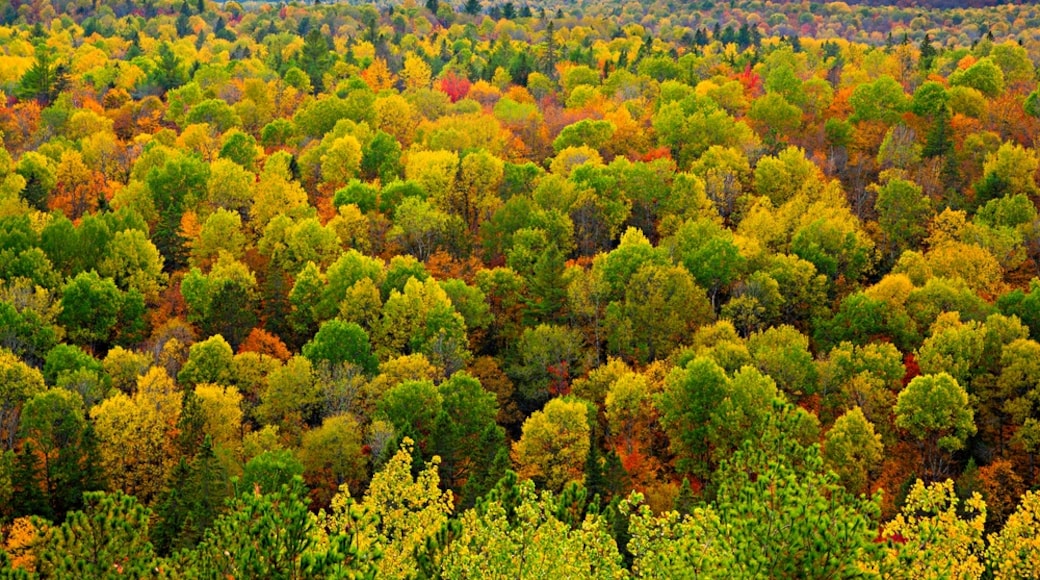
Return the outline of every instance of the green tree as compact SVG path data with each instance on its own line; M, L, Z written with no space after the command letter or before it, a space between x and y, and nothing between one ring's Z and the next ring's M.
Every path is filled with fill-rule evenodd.
M378 362L372 351L368 335L361 327L356 324L334 319L322 324L318 332L311 341L304 345L302 351L303 355L315 363L321 360L337 363L347 362L356 365L368 374L374 374L378 366Z
M259 494L248 491L237 496L230 504L228 513L220 517L207 532L198 549L192 552L183 571L187 576L200 577L270 578L300 578L353 577L370 579L376 576L371 562L377 555L357 543L357 529L348 529L336 534L329 534L327 544L320 545L315 520L308 510L306 491L301 478L295 477L291 482L270 493Z
M582 374L584 365L581 335L567 327L543 324L536 327L525 329L516 344L516 356L507 366L506 372L517 384L518 393L526 409L536 409L553 394L564 394L569 391L571 379Z
M877 528L878 498L857 497L843 490L834 474L825 468L816 444L804 447L784 434L782 427L761 441L750 441L730 459L723 463L717 475L719 482L715 506L722 524L721 542L732 550L734 558L732 575L750 577L762 575L777 578L824 577L854 577L861 574L864 560L869 561Z
M157 49L158 57L156 61L156 65L151 74L151 80L159 89L163 94L182 85L186 79L181 69L181 60L173 51L168 43L164 42Z
M878 224L885 236L887 244L886 253L890 261L894 261L904 250L917 248L927 233L926 226L932 214L931 202L914 182L896 178L889 178L882 185L876 188L875 208L878 213Z
M854 407L838 418L826 435L822 450L822 456L827 467L837 473L841 484L849 493L857 494L866 493L870 475L878 468L883 456L883 447L880 435L875 433L873 424L868 421L859 407Z
M333 60L330 49L330 41L321 32L318 28L312 28L304 38L304 43L299 55L299 66L309 77L315 94L324 91L324 75L332 65Z
M188 307L188 320L198 325L204 335L221 335L234 347L239 346L258 321L257 313L259 302L256 278L246 265L232 258L230 254L223 252L207 275L197 268L193 268L182 278L180 290Z
M95 349L108 347L119 331L131 334L142 330L143 298L135 289L122 293L110 278L101 278L95 271L79 273L64 286L61 299L62 311L58 318L59 322L69 330L69 338L75 342Z
M670 448L677 458L676 466L680 472L706 476L711 472L709 459L711 430L710 416L726 395L728 379L723 369L708 358L698 357L691 361L683 368L675 368L667 377L663 391L654 399L662 425L669 438Z
M135 497L118 492L108 494L101 492L84 493L85 511L72 512L61 526L52 528L40 550L38 567L43 576L112 579L123 577L145 577L151 574L156 564L152 544L148 541L151 511L139 503Z
M41 44L35 47L35 59L32 65L23 75L19 82L16 93L19 98L24 100L35 99L42 106L48 106L64 90L68 80L66 67L56 59L52 48Z
M938 479L947 474L950 467L948 454L963 448L967 438L976 432L974 413L969 403L966 391L949 374L941 373L936 375L924 375L914 378L900 394L894 408L896 425L907 432L918 441L925 469L931 479Z
M748 350L756 367L774 380L783 391L797 398L806 395L814 394L817 389L818 374L812 355L809 350L809 339L794 328L786 325L782 325L751 335L747 342Z
M16 491L14 501L18 515L41 515L59 521L63 520L67 512L82 508L84 492L101 490L102 484L96 439L85 418L82 399L77 394L64 389L56 388L37 395L27 402L22 413L19 431L23 447L24 465L32 465L31 471L21 476L29 475L31 479L13 482L23 493L29 488L42 488L48 510L44 513L35 513L19 508L20 494Z
M887 124L893 124L899 121L901 113L908 107L909 101L901 85L895 79L888 75L883 75L873 82L859 84L855 87L849 100L853 113L849 120L853 122L868 121L877 121Z
M714 314L706 293L693 282L693 277L681 266L666 267L648 264L638 270L628 281L623 302L614 302L607 306L604 322L604 332L607 336L608 347L613 354L620 354L640 362L658 360L668 355L679 346L694 329L713 320Z
M177 377L179 383L186 386L192 386L202 383L213 383L225 385L232 384L234 377L232 364L234 354L231 347L221 335L214 335L206 340L192 345L189 350L188 358Z

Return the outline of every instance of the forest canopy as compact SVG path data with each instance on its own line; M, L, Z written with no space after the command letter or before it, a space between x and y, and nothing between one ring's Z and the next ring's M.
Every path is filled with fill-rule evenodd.
M1040 449L1040 85L1040 8L1029 3L962 2L532 2L488 0L309 4L192 0L11 0L0 12L0 578L546 578L1029 578L1040 568L1037 453Z

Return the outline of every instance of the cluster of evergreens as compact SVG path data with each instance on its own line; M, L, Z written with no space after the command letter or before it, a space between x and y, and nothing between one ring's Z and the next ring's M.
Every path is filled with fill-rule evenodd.
M768 2L403 3L294 5L45 0L7 3L0 12L0 467L0 578L548 578L1031 578L1040 567L1040 465L1040 170L1039 9L1034 5L955 9Z

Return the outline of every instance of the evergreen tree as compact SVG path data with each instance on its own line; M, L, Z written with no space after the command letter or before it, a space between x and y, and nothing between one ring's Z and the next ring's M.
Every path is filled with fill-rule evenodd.
M115 569L123 576L134 578L150 577L155 565L153 549L148 540L151 512L133 497L119 492L111 493L91 492L83 495L87 509L70 513L67 520L48 534L45 543L40 550L37 568L44 578L111 578Z
M31 442L25 442L20 453L17 454L11 479L14 490L12 501L13 512L16 517L32 515L36 515L48 519L53 519L54 515L42 487L39 477L39 461Z
M935 123L926 138L926 143L921 154L925 157L933 157L947 155L953 151L953 144L950 125L949 112L944 108L936 117Z
M546 43L542 71L548 76L554 80L557 76L556 66L558 58L558 49L555 38L555 22L550 20L546 26Z
M205 420L200 401L193 390L189 388L184 390L182 397L182 408L177 425L177 446L182 457L186 458L190 461L200 449L205 437L203 430Z
M51 49L40 43L35 50L35 59L31 68L22 76L16 93L19 98L25 100L34 99L42 106L48 106L64 88L67 78L67 73L64 65L58 63Z
M162 43L158 49L158 60L156 63L156 67L151 74L151 80L156 86L164 94L169 91L180 86L184 81L183 75L180 69L181 61L173 52L168 43Z
M323 77L331 66L330 42L318 29L312 29L307 34L304 40L304 45L300 53L299 66L309 77L315 95L325 89Z
M550 322L562 309L567 299L566 283L564 279L565 267L564 257L562 253L555 245L551 245L540 255L535 263L533 276L529 279L529 290L532 298L525 300L528 307L525 314L532 323L539 322Z
M921 42L919 47L920 53L919 66L921 70L926 71L931 70L935 58L938 54L932 43L930 35L926 33Z
M480 0L466 0L464 7L464 12L470 15L474 16L480 13L482 8L481 5Z

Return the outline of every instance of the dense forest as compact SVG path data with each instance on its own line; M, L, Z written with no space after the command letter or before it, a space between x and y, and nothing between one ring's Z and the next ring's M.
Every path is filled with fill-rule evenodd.
M1028 4L950 8L843 2L414 2L284 4L203 0L8 0L0 10L0 498L0 578L1035 578L1040 567L1040 151L1040 7Z

